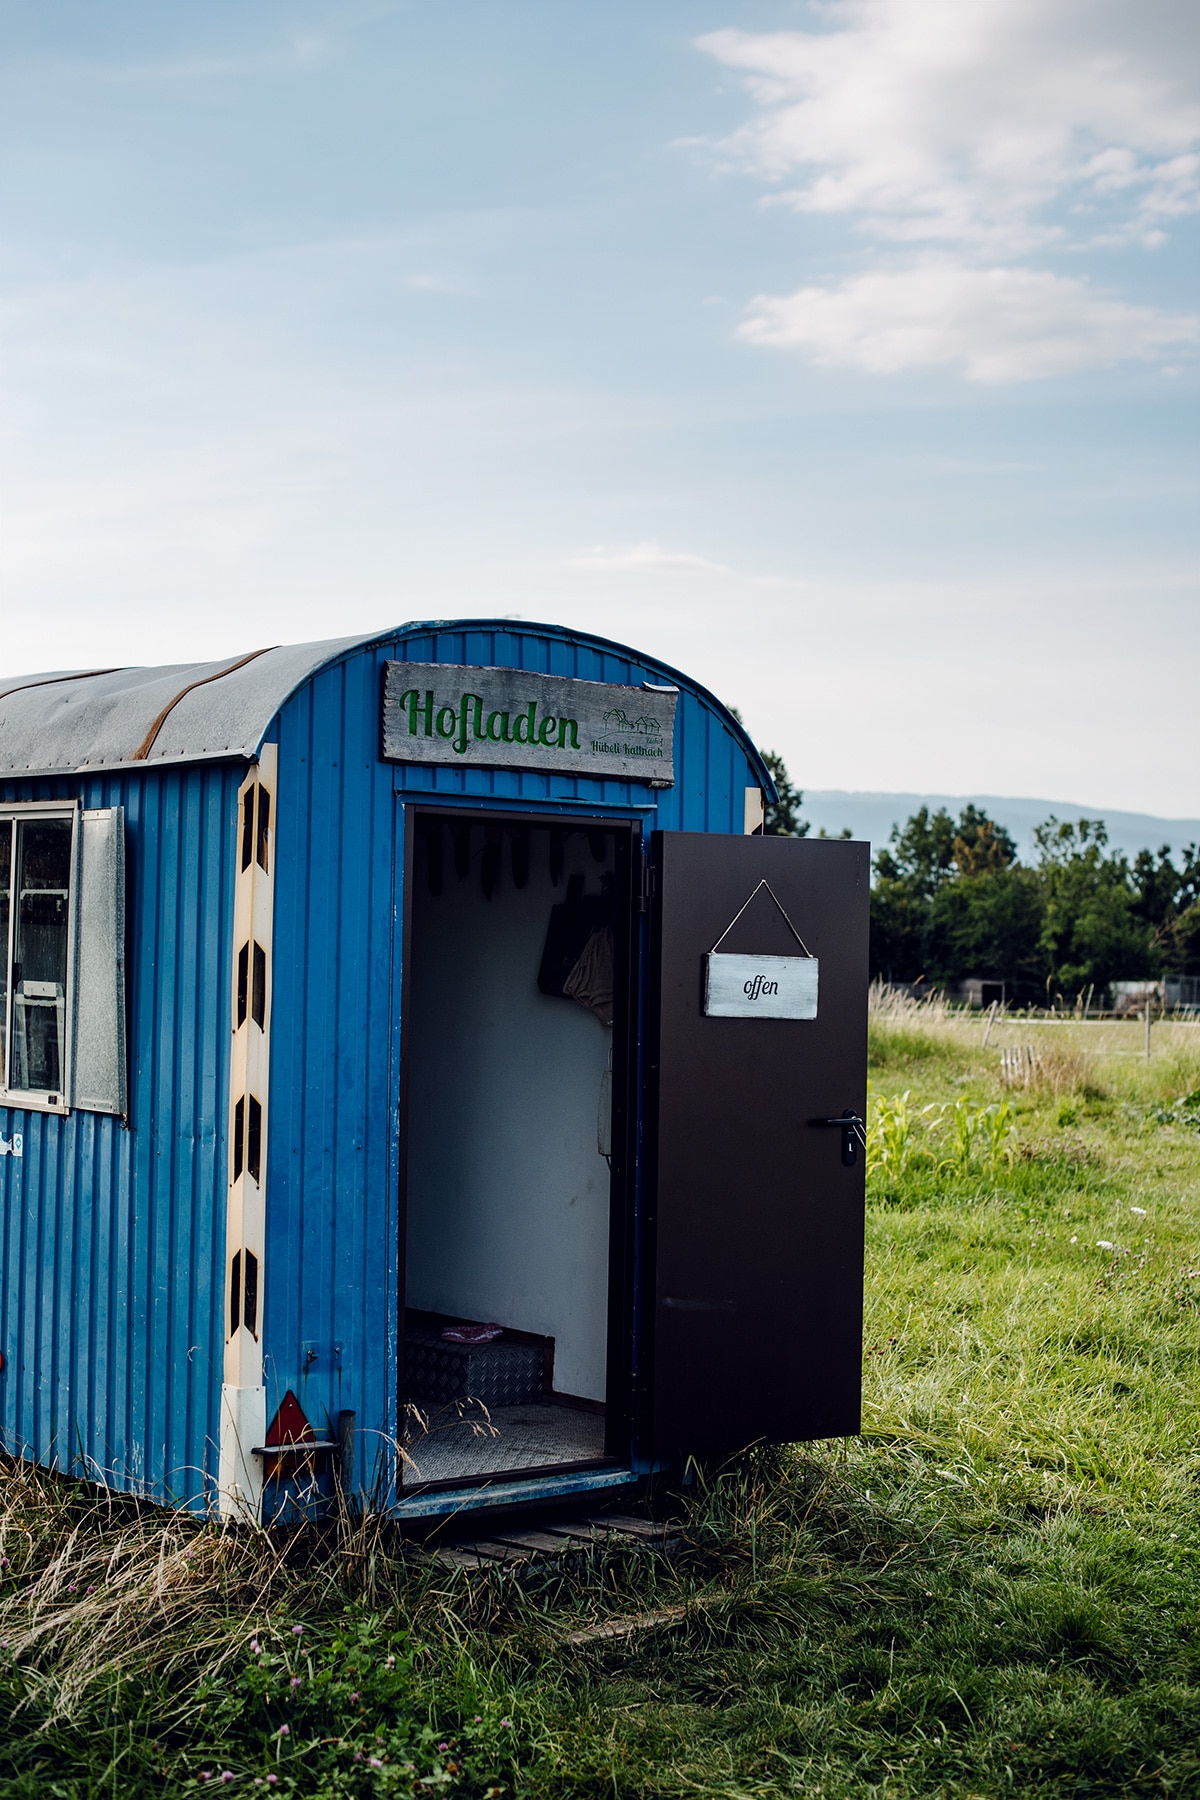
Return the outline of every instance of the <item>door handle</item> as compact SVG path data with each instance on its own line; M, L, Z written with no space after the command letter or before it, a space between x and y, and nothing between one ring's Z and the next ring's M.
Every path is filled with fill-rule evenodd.
M853 1109L847 1108L841 1116L811 1119L808 1124L819 1127L839 1127L843 1133L841 1157L843 1164L848 1167L856 1166L859 1141L865 1145L865 1122Z

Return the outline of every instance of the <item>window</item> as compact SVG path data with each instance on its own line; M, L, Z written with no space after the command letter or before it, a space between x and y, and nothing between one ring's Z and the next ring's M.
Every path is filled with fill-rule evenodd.
M124 1113L123 826L121 810L84 811L62 803L0 806L0 1087L8 1105L63 1111L72 1106Z
M73 810L65 816L8 817L0 821L0 876L6 943L5 970L4 1085L12 1091L43 1094L53 1106L63 1097L67 1042L68 963L72 853L75 823Z

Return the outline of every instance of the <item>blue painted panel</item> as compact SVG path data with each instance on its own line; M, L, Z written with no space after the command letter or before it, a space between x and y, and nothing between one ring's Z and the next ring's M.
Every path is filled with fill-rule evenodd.
M667 666L562 630L483 624L404 630L321 669L286 702L273 729L279 741L271 1071L263 1309L269 1412L290 1386L322 1434L344 1406L357 1414L359 1477L388 1476L397 1427L398 1141L403 802L416 798L537 810L631 813L653 828L740 832L744 788L765 779L759 759L711 697L679 677L675 788L597 778L384 764L377 749L383 666L392 659L509 664L540 672L635 684L676 680ZM222 1360L230 968L239 763L5 784L7 799L78 798L85 806L125 805L128 851L130 1124L81 1112L67 1118L0 1108L0 1132L25 1131L25 1158L0 1158L0 1426L5 1447L106 1479L116 1487L200 1506L215 1470Z
M226 1179L225 1123L230 1032L229 975L238 768L207 765L177 770L5 784L4 799L77 798L87 807L122 805L126 808L128 947L129 1123L82 1111L63 1117L0 1106L0 1133L24 1130L25 1156L0 1158L0 1429L5 1448L72 1471L101 1475L117 1489L203 1506L206 1471L214 1476L222 1356L221 1307Z
M389 1477L397 1425L399 1086L403 804L408 798L543 810L634 811L650 826L740 832L744 789L760 776L709 697L683 689L678 705L677 788L657 791L641 783L508 771L434 768L384 763L378 751L383 668L391 660L500 665L629 684L672 679L660 666L558 633L523 627L403 631L316 674L282 709L278 721L279 776L264 1312L269 1418L290 1387L320 1436L332 1428L341 1408L356 1412L358 1478L367 1489Z
M370 1478L378 1459L387 1478L396 1426L399 965L400 892L391 770L377 756L382 657L371 652L324 671L288 703L280 718L264 1322L269 1418L289 1387L320 1434L344 1407L356 1411L359 1472Z

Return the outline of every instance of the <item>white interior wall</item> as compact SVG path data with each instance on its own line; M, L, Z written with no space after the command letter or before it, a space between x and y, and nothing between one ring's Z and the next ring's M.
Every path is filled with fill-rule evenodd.
M597 1110L613 1033L574 1001L540 994L535 983L551 907L564 899L568 874L579 869L593 894L606 865L597 864L582 834L567 840L560 886L550 885L548 832L532 830L530 879L523 891L513 888L509 841L504 839L499 891L487 902L480 888L481 827L472 828L470 873L461 883L455 872L449 834L443 836L443 893L430 896L423 849L413 873L406 1303L413 1306L554 1337L557 1391L602 1401L605 1393L609 1225L609 1169L597 1148Z

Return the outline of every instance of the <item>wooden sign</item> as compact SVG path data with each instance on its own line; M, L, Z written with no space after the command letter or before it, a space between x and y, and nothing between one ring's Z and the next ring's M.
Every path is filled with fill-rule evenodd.
M817 1018L818 982L818 958L806 956L739 955L714 952L706 956L704 1011L708 1016L808 1020Z
M386 664L382 720L384 759L452 767L479 766L589 775L642 782L658 787L673 786L673 731L677 692L535 674L512 668L394 662Z

